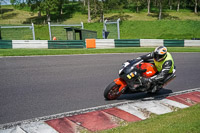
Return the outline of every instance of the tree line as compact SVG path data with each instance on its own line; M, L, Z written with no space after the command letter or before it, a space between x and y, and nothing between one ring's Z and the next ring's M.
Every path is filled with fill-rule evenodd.
M38 17L41 17L41 13L43 12L46 14L47 20L48 21L50 21L52 12L57 14L58 15L64 14L63 13L64 5L67 4L71 3L72 5L75 3L80 5L79 8L81 9L74 9L77 10L83 10L87 11L88 17L88 22L91 22L91 20L97 17L100 17L100 21L104 21L104 13L106 13L112 10L117 10L121 12L123 12L124 9L128 9L134 11L138 13L142 10L145 9L147 10L147 15L150 15L152 12L152 8L157 9L158 17L159 20L163 19L162 18L163 9L175 10L178 12L182 9L189 9L193 10L193 12L197 14L199 9L200 9L200 0L24 0L26 1L20 0L10 0L13 6L19 5L22 6L27 5L30 7L31 11L37 11L38 13Z

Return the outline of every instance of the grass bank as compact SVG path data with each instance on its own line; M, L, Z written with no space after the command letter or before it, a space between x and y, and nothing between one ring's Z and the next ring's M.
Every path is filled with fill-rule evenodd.
M185 20L181 21L173 20L164 20L162 21L121 21L120 24L120 38L123 39L187 39L189 40L193 38L200 38L200 21ZM2 36L3 40L32 40L32 32L30 29L26 28L24 29L2 29ZM36 40L49 40L49 30L47 25L35 25L35 34ZM95 31L97 31L97 37L98 39L102 39L102 34L103 24L98 22L99 23L84 23L84 29ZM65 27L51 27L52 36L56 36L58 40L66 40L66 32L64 28ZM117 39L117 30L116 25L108 25L107 29L110 31L110 36L109 34L108 39Z
M105 49L0 49L0 56L30 56L35 55L33 56L42 55L63 55L80 54L95 54L112 53L128 53L145 52L151 52L155 49L154 48L138 47L132 47L130 48L123 48ZM200 52L200 47L169 47L168 50L170 52Z
M172 113L156 116L156 115L149 119L142 121L134 123L129 123L124 126L123 126L109 130L103 131L98 133L199 133L200 131L200 104L184 109Z
M140 20L136 21L121 21L120 26L120 38L123 39L185 39L200 38L200 21L195 21L187 20L181 21L173 20L153 21L143 21ZM102 38L102 33L103 25L99 23L87 23L83 25L86 29L93 30L95 29L96 30L98 34L98 38ZM106 28L109 30L109 28L113 28L111 27ZM117 38L117 33L116 36Z
M200 38L200 18L198 14L195 14L189 10L180 10L178 13L174 10L166 10L164 13L164 18L160 21L157 20L157 13L152 13L148 16L146 11L141 11L140 13L130 12L119 13L115 12L105 13L104 15L105 19L111 20L115 20L119 18L121 19L120 24L120 31L121 39L185 39ZM37 18L37 13L33 13L29 11L21 10L16 9L11 6L2 6L2 9L5 11L0 18L0 25L14 25L31 24L31 22L35 22L35 32L36 40L49 40L49 33L45 15L43 13L41 18ZM94 19L91 23L87 23L87 15L80 12L74 12L69 16L67 18L67 14L63 15L65 16L62 21L52 20L52 23L69 24L80 24L82 21L84 24L85 29L97 31L98 38L101 39L102 37L103 22L100 23L98 19ZM27 28L22 30L18 29L12 30L14 29L2 29L1 33L3 40L27 40L32 39L32 33L30 29ZM52 27L52 36L56 36L60 40L66 40L66 35L64 27ZM109 24L107 28L109 32L114 28L114 32L117 32L116 26L112 26L112 28ZM40 24L36 25L36 22L41 22ZM117 33L114 37L117 38ZM112 36L110 32L110 36L108 38Z

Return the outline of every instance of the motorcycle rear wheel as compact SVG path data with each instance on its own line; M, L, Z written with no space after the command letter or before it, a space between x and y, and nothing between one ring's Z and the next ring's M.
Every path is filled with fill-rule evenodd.
M120 85L118 85L114 82L111 82L104 91L104 96L106 100L114 100L118 98L122 93L123 92L119 92Z

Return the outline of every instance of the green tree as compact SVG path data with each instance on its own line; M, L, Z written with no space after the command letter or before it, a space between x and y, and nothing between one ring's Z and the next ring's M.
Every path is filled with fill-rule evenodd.
M180 6L180 0L177 0L177 12L179 12Z
M104 2L103 0L104 6L105 11L116 10L122 10L123 8L123 4L124 6L123 1L117 0L105 0Z
M180 8L186 8L188 4L187 0L175 0L174 4L176 7L177 12L179 12Z
M51 21L51 14L53 11L56 12L58 11L58 9L60 2L57 0L44 0L44 2L42 2L42 6L43 6L45 13L46 11L47 21Z
M173 7L173 2L175 1L171 0L168 0L169 8L171 11Z
M103 1L95 0L90 0L90 7L91 19L94 19L98 17L100 18L100 22L103 22L104 20L104 16L103 18L104 14L104 7L105 5Z
M28 7L29 5L31 7L31 11L38 11L38 17L41 17L41 13L43 9L42 4L43 0L27 0Z
M18 3L20 1L16 0L10 0L10 3L13 5Z
M30 6L32 11L38 11L38 17L42 16L41 15L41 13L42 11L46 13L47 19L47 21L51 21L51 13L54 12L60 14L62 13L62 5L64 2L64 0L58 0L60 1L56 0L27 0L27 4Z
M159 12L158 20L161 20L162 18L162 14L164 5L167 5L168 0L157 0L158 4Z
M96 0L92 0L88 1L91 3L88 6L88 20L93 19L99 17L100 17L100 22L103 22L104 20L104 13L107 12L111 11L112 10L117 10L121 12L123 11L123 7L125 2L124 2L125 0L122 1L118 0L100 0L102 1Z
M96 13L100 15L100 22L103 22L104 20L104 5L103 1L99 2L98 3L97 10L98 12Z
M191 4L195 5L194 6L194 13L198 13L198 7L200 3L200 0L191 0Z
M62 11L63 7L63 6L65 2L65 0L59 0L58 9L60 15L63 14L63 9Z
M136 12L138 13L141 6L142 6L143 0L133 0L134 3L136 7Z
M151 0L147 0L147 3L148 15L150 15L150 8Z
M1 18L3 18L3 17L2 4L7 2L4 0L0 0L0 8ZM1 38L1 34L0 36ZM1 33L1 32L0 31L0 33Z
M87 1L88 5L88 21L90 24L91 20L91 16L90 5L90 0Z

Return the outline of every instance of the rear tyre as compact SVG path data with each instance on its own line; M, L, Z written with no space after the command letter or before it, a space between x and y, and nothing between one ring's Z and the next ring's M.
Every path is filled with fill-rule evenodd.
M118 98L122 93L123 92L119 92L120 85L118 85L114 82L111 82L107 87L104 92L104 96L106 100L114 100Z

